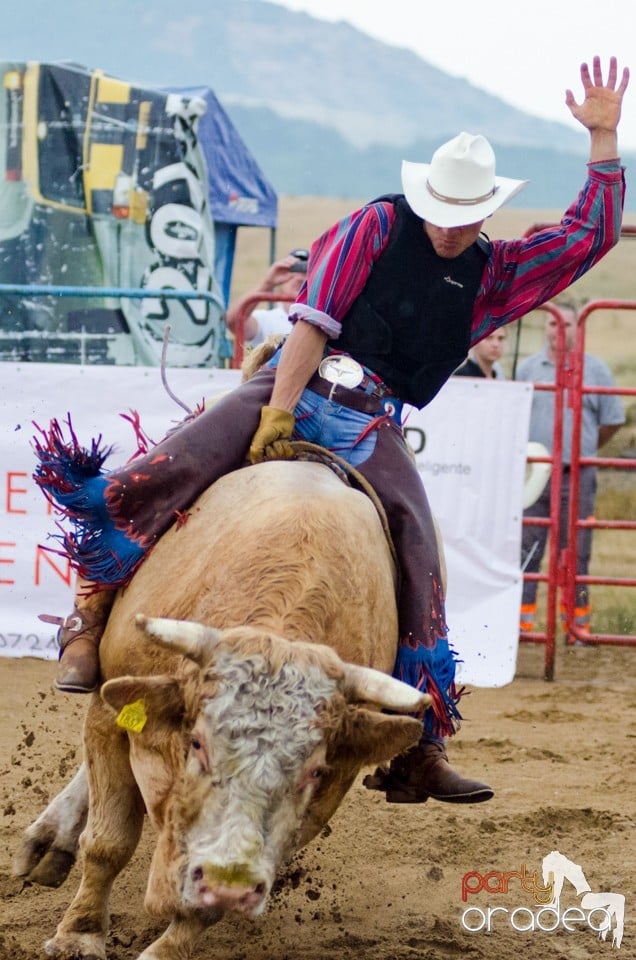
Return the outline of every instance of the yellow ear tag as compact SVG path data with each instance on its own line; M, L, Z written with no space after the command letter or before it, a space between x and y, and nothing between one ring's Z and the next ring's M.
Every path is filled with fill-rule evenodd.
M116 721L117 725L132 732L139 733L142 731L147 721L147 716L143 699L140 699L123 707L117 717Z

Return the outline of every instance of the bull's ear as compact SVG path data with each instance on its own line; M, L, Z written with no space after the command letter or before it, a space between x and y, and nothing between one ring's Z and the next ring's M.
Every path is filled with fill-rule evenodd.
M168 720L174 723L179 722L183 716L185 704L182 685L173 677L165 676L139 677L125 676L107 681L102 687L100 692L102 699L116 711L119 719L122 715L130 715L132 725L128 729L135 730L135 717L142 730L147 721L164 722ZM126 728L126 722L119 723Z
M418 742L422 734L422 722L412 717L386 715L361 708L356 710L353 718L338 745L338 749L353 755L362 765L382 763L403 752Z

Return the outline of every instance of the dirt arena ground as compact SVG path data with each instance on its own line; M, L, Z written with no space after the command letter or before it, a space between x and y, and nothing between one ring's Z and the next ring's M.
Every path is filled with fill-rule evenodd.
M256 922L230 919L209 930L196 951L195 960L405 960L464 957L470 960L575 960L636 956L636 778L633 767L636 756L636 650L605 647L559 650L555 683L543 682L543 649L524 644L519 655L517 678L503 689L474 689L464 701L465 724L449 748L452 762L465 773L487 779L497 789L494 801L479 806L454 806L432 802L419 806L392 806L357 783L323 835L293 861L266 915ZM0 960L31 960L42 955L42 944L52 933L79 880L75 866L66 884L55 890L29 885L11 876L11 862L24 829L71 776L81 755L80 730L85 701L52 691L53 664L41 660L0 660L2 698L0 703L2 758L0 781L1 840L0 847ZM543 857L554 850L581 866L592 892L610 891L626 896L625 931L619 950L593 932L602 914L550 931L555 917L536 918L539 907L518 878L509 878L509 893L497 892L505 871L540 875ZM109 960L134 960L160 931L143 913L143 895L153 833L148 826L136 855L117 882L111 901L112 923L108 946ZM462 879L469 873L474 889L488 872L490 890L477 890L462 901ZM561 911L580 906L576 889L566 881L561 898ZM492 931L477 928L487 923L488 908L504 907L491 918Z

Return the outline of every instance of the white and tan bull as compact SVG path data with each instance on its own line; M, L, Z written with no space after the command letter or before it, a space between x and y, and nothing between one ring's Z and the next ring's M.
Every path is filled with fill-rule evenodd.
M196 503L188 519L167 533L116 601L99 651L105 683L92 699L85 723L85 764L69 786L28 830L15 872L49 884L61 883L70 867L86 813L87 781L90 801L80 844L83 871L80 889L46 948L47 955L68 960L104 958L110 885L135 851L146 811L158 833L146 894L148 912L169 922L166 932L142 952L140 960L185 960L200 932L231 909L254 917L264 909L275 875L285 858L316 835L337 808L362 766L386 761L418 741L422 724L406 714L423 710L429 698L389 677L396 651L395 568L374 504L319 464L270 462L222 478Z

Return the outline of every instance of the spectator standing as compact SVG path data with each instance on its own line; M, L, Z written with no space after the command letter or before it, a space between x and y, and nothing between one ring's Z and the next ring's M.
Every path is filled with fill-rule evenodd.
M594 457L626 420L618 395L587 393L582 397L581 457ZM546 342L543 350L529 357L518 366L516 380L555 384L556 379L558 326L556 318L550 314L546 321ZM553 448L555 405L555 391L534 391L528 440L540 443L551 453ZM566 545L568 515L572 435L572 408L565 401L563 412L563 471L560 498L561 504L559 542L560 550ZM527 572L538 573L545 550L548 534L547 526L524 526L522 540L522 565ZM597 485L597 472L594 466L581 466L579 476L579 519L593 517ZM613 387L615 382L607 365L597 357L584 354L583 384L587 386ZM538 582L525 580L519 626L522 632L531 632L535 627ZM563 301L556 304L563 315L565 337L564 362L567 369L575 340L579 310L573 302ZM587 584L578 584L576 592L575 623L579 631L589 634L591 609ZM577 541L577 575L587 575L591 556L592 529L579 529ZM538 500L524 511L524 516L548 518L551 512L551 484L549 480ZM561 602L561 615L564 620L565 610Z
M507 329L499 328L469 349L467 360L454 372L454 376L476 377L490 379L505 379L504 375L499 362L503 354L507 337Z
M288 312L292 302L297 298L306 276L309 250L299 248L292 251L285 257L271 264L261 284L230 305L226 315L226 323L229 330L236 336L239 320L247 303L260 293L276 291L292 298L289 302L279 301L269 309L256 309L246 317L244 328L244 342L253 347L259 345L272 334L287 335L291 330Z

